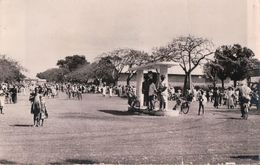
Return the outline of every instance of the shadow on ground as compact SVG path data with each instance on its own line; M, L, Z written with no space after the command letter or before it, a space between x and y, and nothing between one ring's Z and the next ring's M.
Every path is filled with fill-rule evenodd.
M221 119L234 120L243 120L241 118L235 117L228 117L224 118L218 118L216 119Z
M1 159L3 160L0 160L0 164L18 164L16 162L5 160Z
M231 158L238 159L249 159L253 160L258 161L260 160L260 156L258 155L241 155L237 156L231 156Z
M240 114L241 113L239 109L234 109L230 110L229 108L229 110L225 109L226 110L220 109L222 110L218 109L219 110L214 109L214 110L211 111L213 112L224 113L228 114L226 113L235 114ZM254 109L252 109L249 111L249 115L260 115L260 110Z
M98 110L101 112L108 113L109 114L123 116L136 115L134 112L125 111L113 110Z
M52 165L56 165L59 164L57 165L62 164L97 164L99 163L91 160L77 159L68 159L63 162L57 162L47 163Z
M11 125L9 126L16 127L32 127L34 125L22 124L14 124L16 125Z

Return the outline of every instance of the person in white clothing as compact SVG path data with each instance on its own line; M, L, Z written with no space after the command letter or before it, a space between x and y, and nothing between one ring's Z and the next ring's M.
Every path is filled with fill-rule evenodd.
M159 84L158 92L160 103L160 110L165 110L166 106L167 96L167 91L168 93L167 88L167 84L165 80L165 76L163 75L161 75L161 80Z
M0 113L3 114L3 110L5 103L5 94L4 89L3 91L1 84L0 87Z
M155 99L156 92L157 92L155 84L152 79L148 80L150 81L149 90L149 103L148 110L153 110L155 107L154 103Z

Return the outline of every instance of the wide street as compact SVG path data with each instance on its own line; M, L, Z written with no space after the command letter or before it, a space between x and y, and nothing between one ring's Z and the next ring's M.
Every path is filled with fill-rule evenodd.
M18 100L18 104L7 104L4 110L5 114L0 116L0 164L87 164L94 163L117 164L209 164L229 163L246 164L258 164L260 153L260 127L259 112L255 110L250 111L249 120L240 120L240 114L238 110L228 110L223 107L217 110L213 108L211 104L206 105L206 112L204 116L197 116L198 104L194 102L189 114L176 117L148 116L149 115L135 115L127 112L127 100L116 97L103 97L98 94L85 94L82 101L74 100L68 100L65 95L61 95L57 98L53 99L46 99L49 117L43 127L32 127L32 116L30 113L30 103L27 96L20 94Z

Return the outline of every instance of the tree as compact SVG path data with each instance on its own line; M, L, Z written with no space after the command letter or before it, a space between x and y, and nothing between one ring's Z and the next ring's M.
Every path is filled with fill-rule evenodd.
M91 65L90 64L86 64L82 66L74 71L67 74L66 76L66 80L70 82L83 83L87 83L91 76L90 69Z
M60 68L64 68L69 70L70 72L75 70L81 66L83 66L85 64L89 64L89 63L85 58L85 56L81 55L83 56L77 55L72 55L74 56L69 56L65 57L65 61L64 59L58 60L57 64Z
M36 77L40 78L41 79L46 79L46 81L51 82L63 82L65 81L64 77L65 79L65 76L68 72L68 70L63 68L51 68L53 69L49 69L43 72L37 73Z
M213 83L214 88L216 86L217 78L221 80L222 84L222 88L224 88L224 82L228 76L223 67L224 66L222 66L216 62L216 60L212 61L210 61L205 64L204 63L203 69L205 76L210 79Z
M129 84L129 83L135 72L135 71L128 69L145 63L148 61L148 54L142 51L140 51L132 49L117 49L110 52L104 53L100 59L99 62L100 66L101 65L98 69L99 71L103 70L103 72L105 72L109 71L110 78L112 78L113 82L116 83L117 83L121 73L125 71L129 73L127 79L127 84Z
M236 86L238 80L239 81L245 79L249 77L249 71L253 69L255 65L255 59L253 59L254 55L253 51L246 47L242 47L242 46L238 44L234 44L233 46L228 45L224 45L220 47L216 50L215 57L217 63L223 67L223 73L217 73L220 75L224 73L234 81L234 86Z
M115 83L113 78L112 73L114 71L114 67L110 62L110 61L105 58L101 58L100 60L93 63L92 63L89 71L90 75L93 79L98 80L98 82L103 81L109 83Z
M0 81L2 82L6 81L4 82L22 81L25 77L22 71L26 71L26 69L21 66L18 62L12 59L7 57L4 55L0 55Z
M207 39L202 38L198 37L194 37L189 35L190 36L184 37L179 37L172 40L167 46L158 48L154 53L154 60L157 61L172 61L177 62L184 72L185 74L184 87L183 91L185 95L186 89L191 87L191 74L193 70L203 63L206 58L214 53L213 48L213 43Z
M209 63L208 61L205 65L204 63L203 70L204 74L206 77L207 78L213 82L213 87L216 87L216 83L217 79L216 78L217 72L217 68L215 68L215 66L211 60Z
M125 60L123 62L125 66L126 67L128 68L127 72L128 74L127 81L127 85L131 84L130 83L130 81L134 75L136 71L130 69L137 66L139 66L148 62L150 58L150 56L146 53L145 52L132 49L128 49L128 53L127 53L121 57Z

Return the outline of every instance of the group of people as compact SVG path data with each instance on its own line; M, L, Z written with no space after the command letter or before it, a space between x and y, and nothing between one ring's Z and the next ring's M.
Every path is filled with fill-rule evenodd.
M200 90L193 89L193 91L189 90L188 92L189 99L186 101L198 101L199 105L198 110L198 115L205 114L205 107L206 103L212 103L217 110L220 106L225 106L229 109L233 109L238 106L241 110L241 116L244 120L247 116L245 115L252 103L252 99L257 99L258 103L256 103L259 107L259 90L257 87L256 91L252 92L252 89L248 86L246 81L241 81L236 88L232 87L231 86L225 89L219 88L218 87L207 90L199 89ZM159 110L165 110L166 99L170 100L173 99L177 101L182 95L181 89L176 91L178 92L175 92L174 88L168 88L167 84L165 81L165 76L163 75L160 76L160 80L154 79L153 74L149 72L144 75L144 81L142 84L142 92L144 96L144 105L150 111L155 109L155 103L157 99L160 103ZM134 88L129 85L127 89L128 97L128 103L130 106L134 104L135 105L142 106L138 101Z
M3 111L4 107L6 103L11 104L16 104L17 102L17 95L22 86L19 84L5 83L1 83L0 86L0 114L4 114Z
M202 115L204 112L204 105L208 102L212 103L215 108L218 109L220 105L221 106L226 106L228 110L229 109L233 109L238 106L240 106L239 107L241 111L241 118L246 119L247 117L247 113L252 103L252 101L251 103L252 98L257 99L258 103L256 104L259 104L259 98L258 94L259 90L257 88L257 91L253 91L247 84L247 82L243 81L241 81L236 88L230 87L226 89L217 88L217 87L208 91L200 90L195 90L194 94L194 98L193 100L199 101L199 109L198 114L199 116L202 109Z
M53 98L58 95L59 92L65 92L69 98L76 98L82 101L82 94L91 92L96 93L100 93L104 96L109 92L109 96L116 95L123 97L125 94L128 98L128 104L130 105L141 106L136 96L136 90L134 86L127 85L125 86L121 85L115 86L109 86L104 83L100 85L92 85L76 84L66 83L62 84L48 83L44 83L46 84L36 86L34 85L28 85L27 88L31 91L29 99L31 103L31 113L33 114L33 118L34 126L43 126L44 121L48 116L45 100L46 97ZM198 90L189 91L191 98L189 101L199 101L198 115L204 114L205 105L207 102L212 103L215 108L219 108L220 105L225 105L229 108L234 108L238 105L240 105L241 111L241 117L245 119L247 110L249 108L252 94L252 90L245 84L247 83L242 83L236 88L229 87L229 88L223 90L219 88L215 88L207 91L202 89ZM142 92L144 96L144 106L146 106L149 111L155 110L155 102L159 101L159 110L165 110L166 106L166 101L170 98L174 98L169 96L169 91L173 91L171 96L175 95L178 99L182 96L182 92L179 89L176 93L173 88L169 88L165 79L165 75L160 75L158 80L151 71L144 75L144 81L142 84ZM26 88L23 85L19 85L2 83L0 86L0 113L3 114L3 110L6 103L17 103L17 93L23 91L22 88ZM259 89L256 90L259 92Z
M146 106L149 111L151 111L155 109L155 102L157 98L159 101L159 110L160 110L164 111L166 107L166 102L168 98L167 99L168 91L168 86L165 80L165 75L160 75L160 78L157 85L157 80L154 76L154 75L150 70L147 75L144 76L144 81L142 84L142 92L144 96L144 106ZM130 100L131 103L131 99L135 99L136 96L135 95L131 93L131 89L130 87L127 93L128 93L128 97ZM133 92L133 89L132 90Z

